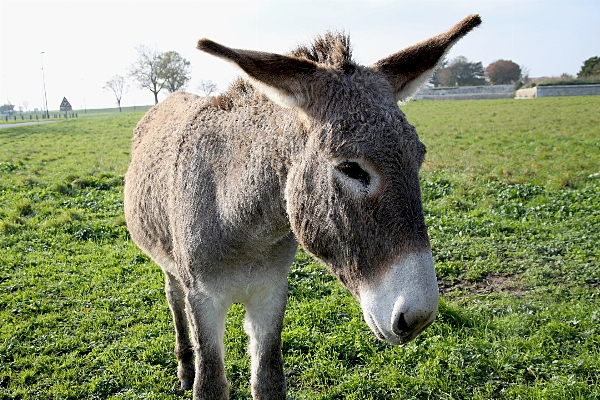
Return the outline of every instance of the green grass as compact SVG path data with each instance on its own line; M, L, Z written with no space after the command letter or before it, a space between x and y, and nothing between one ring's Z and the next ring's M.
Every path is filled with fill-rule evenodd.
M422 175L424 205L442 294L438 320L406 347L394 347L377 341L363 321L359 305L323 267L300 250L289 278L290 294L283 335L283 347L289 399L600 399L600 130L600 97L535 99L531 100L413 102L402 108L429 148ZM0 130L0 399L189 399L192 395L178 391L173 329L164 294L162 273L128 238L122 212L122 179L127 166L133 126L142 115L129 113ZM249 363L242 323L243 307L235 304L227 317L226 368L233 399L249 399Z

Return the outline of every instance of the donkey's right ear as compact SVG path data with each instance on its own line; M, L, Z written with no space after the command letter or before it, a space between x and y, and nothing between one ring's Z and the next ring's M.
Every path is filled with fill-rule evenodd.
M372 68L384 74L393 87L396 101L407 102L433 75L443 58L454 44L474 28L481 24L481 19L479 15L474 14L469 16L447 31L415 44L377 62Z
M201 39L198 43L197 48L203 51L232 63L238 67L245 73L247 80L261 92L276 103L284 107L302 107L308 105L308 86L311 77L317 70L316 63L303 59L271 53L243 50L226 47L208 39Z

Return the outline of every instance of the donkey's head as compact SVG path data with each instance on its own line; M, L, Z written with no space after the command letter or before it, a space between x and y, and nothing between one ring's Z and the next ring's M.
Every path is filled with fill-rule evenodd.
M418 171L425 157L425 147L397 105L397 101L406 101L429 79L451 46L481 22L479 16L473 14L448 31L412 46L381 60L370 67L359 66L352 61L348 38L341 35L329 34L316 40L312 47L299 47L289 56L228 48L205 39L199 41L198 48L234 63L244 71L248 81L278 105L297 109L302 122L303 148L292 160L287 179L286 200L291 229L304 248L321 259L360 302L366 321L377 337L394 344L406 343L433 322L437 311L438 291L428 235L423 214Z

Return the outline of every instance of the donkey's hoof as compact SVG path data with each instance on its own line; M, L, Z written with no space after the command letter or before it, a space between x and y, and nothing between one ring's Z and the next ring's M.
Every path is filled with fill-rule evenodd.
M181 382L181 390L188 391L188 390L192 390L193 386L194 380L193 378L183 378L185 379L181 379L180 384Z

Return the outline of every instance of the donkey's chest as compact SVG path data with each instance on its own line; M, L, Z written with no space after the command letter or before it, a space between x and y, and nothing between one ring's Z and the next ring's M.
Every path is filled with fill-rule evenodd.
M220 299L225 302L234 303L245 303L250 299L269 291L275 286L281 285L281 281L287 276L297 248L297 242L294 236L290 233L273 243L254 243L254 247L248 246L237 248L221 254L197 254L197 262L192 262L187 271L195 281L194 286L201 288L202 292L214 299Z

